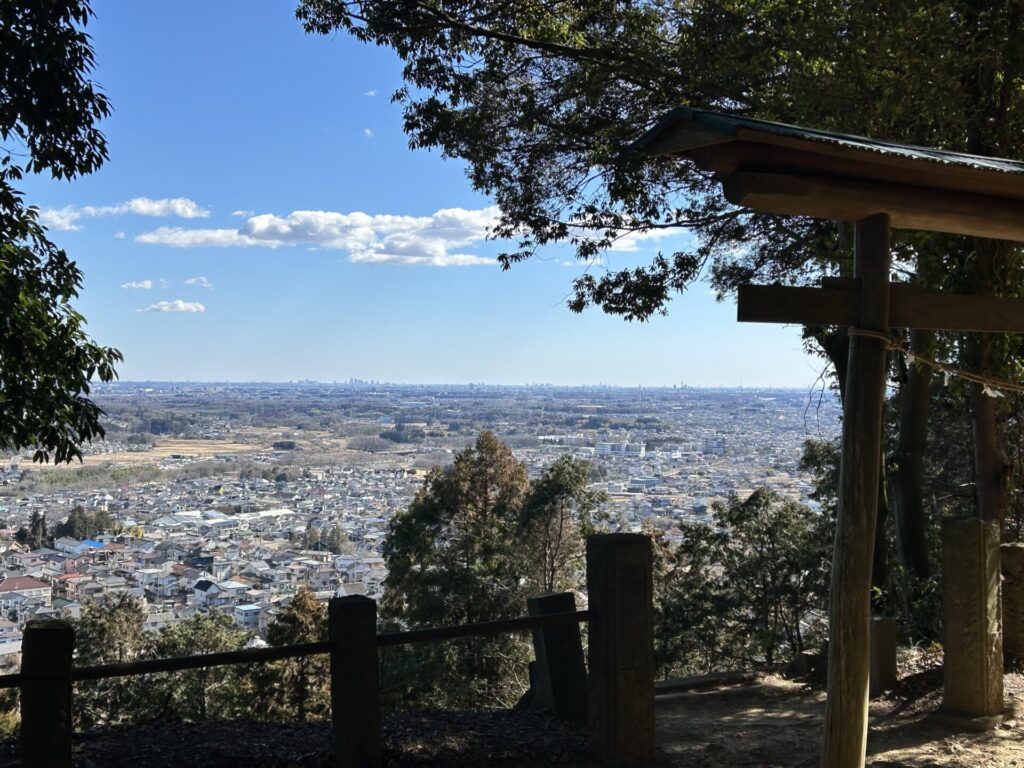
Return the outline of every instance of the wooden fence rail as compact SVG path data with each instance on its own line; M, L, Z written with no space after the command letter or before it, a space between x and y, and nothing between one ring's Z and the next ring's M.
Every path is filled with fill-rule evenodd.
M252 648L184 657L174 657L80 667L72 667L72 680L76 682L125 676L174 672L200 668L253 663L264 663L293 658L330 653L331 647L329 640L295 645L260 648ZM529 616L472 624L377 634L377 647L383 647L428 642L439 642L452 639L534 630L540 627L588 621L590 612L583 610L537 616ZM21 686L21 674L0 675L0 689L15 688Z
M540 699L560 718L580 724L588 712L592 749L607 765L639 765L654 756L653 716L654 686L650 541L641 535L613 534L589 537L587 574L590 610L575 610L572 593L531 597L529 616L473 624L377 634L376 602L361 595L331 599L328 607L328 641L181 657L79 667L73 665L74 635L71 625L62 621L29 621L24 635L22 673L0 676L0 689L18 687L21 692L21 758L23 768L71 768L73 682L238 664L261 663L318 654L330 654L333 765L337 768L374 768L382 763L378 649L385 647L505 633L532 632L536 657ZM567 629L590 621L589 682L584 666L578 629Z

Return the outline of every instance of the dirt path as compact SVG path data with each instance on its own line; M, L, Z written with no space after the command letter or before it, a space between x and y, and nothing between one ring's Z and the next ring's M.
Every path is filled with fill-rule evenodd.
M799 683L771 677L756 685L727 687L669 695L658 699L658 745L674 765L696 768L717 768L745 766L799 768L817 766L824 711L824 691L810 689ZM1024 767L1024 725L1013 720L987 733L956 732L928 717L941 702L941 670L932 670L908 677L897 690L872 703L868 748L868 764L877 768L1001 768ZM1024 677L1015 673L1005 677L1007 703L1014 703L1024 717Z
M825 692L774 676L755 684L727 686L662 696L657 699L657 732L660 755L656 768L818 768ZM327 723L283 724L237 721L225 723L161 723L144 726L103 729L76 738L75 768L327 768L329 731ZM472 713L446 712L389 715L384 722L385 768L465 768L472 765L493 768L598 768L588 754L586 733L563 726L540 713L508 710ZM1006 700L1022 714L1021 725L1014 720L986 733L957 732L929 718L941 701L941 670L933 662L904 677L898 689L872 703L867 765L877 768L1024 768L1024 676L1016 672L1005 675ZM0 744L0 768L19 766L16 743Z

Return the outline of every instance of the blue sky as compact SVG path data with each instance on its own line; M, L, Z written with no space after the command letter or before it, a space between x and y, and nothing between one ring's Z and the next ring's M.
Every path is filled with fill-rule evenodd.
M801 351L799 328L737 324L733 302L717 304L705 285L673 300L669 316L632 324L593 310L575 316L564 305L572 280L584 268L556 248L503 274L492 259L501 247L485 238L492 202L472 190L459 162L407 148L399 108L388 97L401 83L399 62L388 50L362 45L340 33L332 38L305 35L284 2L132 3L96 0L90 27L98 64L94 76L113 103L114 114L103 123L111 157L101 171L68 183L30 176L21 185L30 202L40 207L54 239L82 265L86 280L79 305L95 338L124 352L121 379L225 380L372 379L386 381L731 386L809 386L822 366ZM608 259L613 267L646 261L660 248L671 252L678 240L639 240Z

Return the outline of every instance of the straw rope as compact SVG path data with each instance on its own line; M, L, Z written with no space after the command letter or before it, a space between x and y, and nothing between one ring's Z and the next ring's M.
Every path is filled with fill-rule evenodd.
M979 374L954 367L934 360L913 352L904 345L885 333L852 327L847 329L848 335L871 338L885 342L887 349L901 353L905 356L908 364L918 363L932 368L941 372L947 376L951 376L975 383L981 386L985 395L992 397L1004 397L1004 391L1024 393L1024 384L1021 384Z

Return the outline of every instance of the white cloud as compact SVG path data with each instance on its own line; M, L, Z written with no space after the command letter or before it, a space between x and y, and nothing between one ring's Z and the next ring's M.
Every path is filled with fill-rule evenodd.
M127 214L155 217L165 217L172 216L189 219L196 218L205 218L210 215L210 211L201 207L194 201L185 197L153 199L146 197L136 197L125 202L111 206L85 206L81 208L82 214L89 216L120 215Z
M115 240L116 239L125 239L126 236L124 231L117 231L114 235Z
M466 253L464 249L486 239L489 229L497 219L498 211L495 207L473 210L459 208L441 209L428 216L372 215L361 212L295 211L285 216L266 214L251 216L240 229L188 229L176 227L162 227L135 237L137 242L183 248L196 247L275 247L301 245L346 251L351 262L441 266L462 266L494 263L494 259Z
M74 206L68 206L58 209L40 209L38 215L39 222L47 228L62 231L76 231L82 228L75 223L81 216L81 212Z
M372 138L374 134L373 135L373 131L369 128L364 128L362 132L364 136L368 138Z
M161 227L153 231L141 234L135 237L135 241L140 243L164 245L181 248L200 247L240 247L255 246L276 247L282 243L269 242L265 243L246 236L234 229L187 229L176 227Z
M211 282L204 276L198 276L187 279L185 285L196 286L212 290L213 286Z
M154 199L146 197L136 197L119 204L108 206L68 206L58 209L40 209L39 216L41 223L52 229L66 231L75 231L82 228L76 223L83 217L113 216L128 214L155 217L204 218L210 216L210 211L199 206L195 201L183 197Z
M247 218L255 214L255 212L250 210L236 210L231 213L231 216L238 217Z
M150 290L153 286L153 281L148 279L138 281L132 281L125 283L120 286L122 289L135 290Z
M170 301L161 301L153 304L145 308L136 311L143 312L180 313L200 313L205 312L205 306L197 302L187 302L180 299Z
M387 263L407 265L450 266L464 266L494 264L495 259L466 254L454 254L418 255L403 253L368 252L363 254L354 255L349 259L354 262L373 263Z
M377 91L375 90L367 90L364 94L364 96L369 97L373 97L377 95Z

